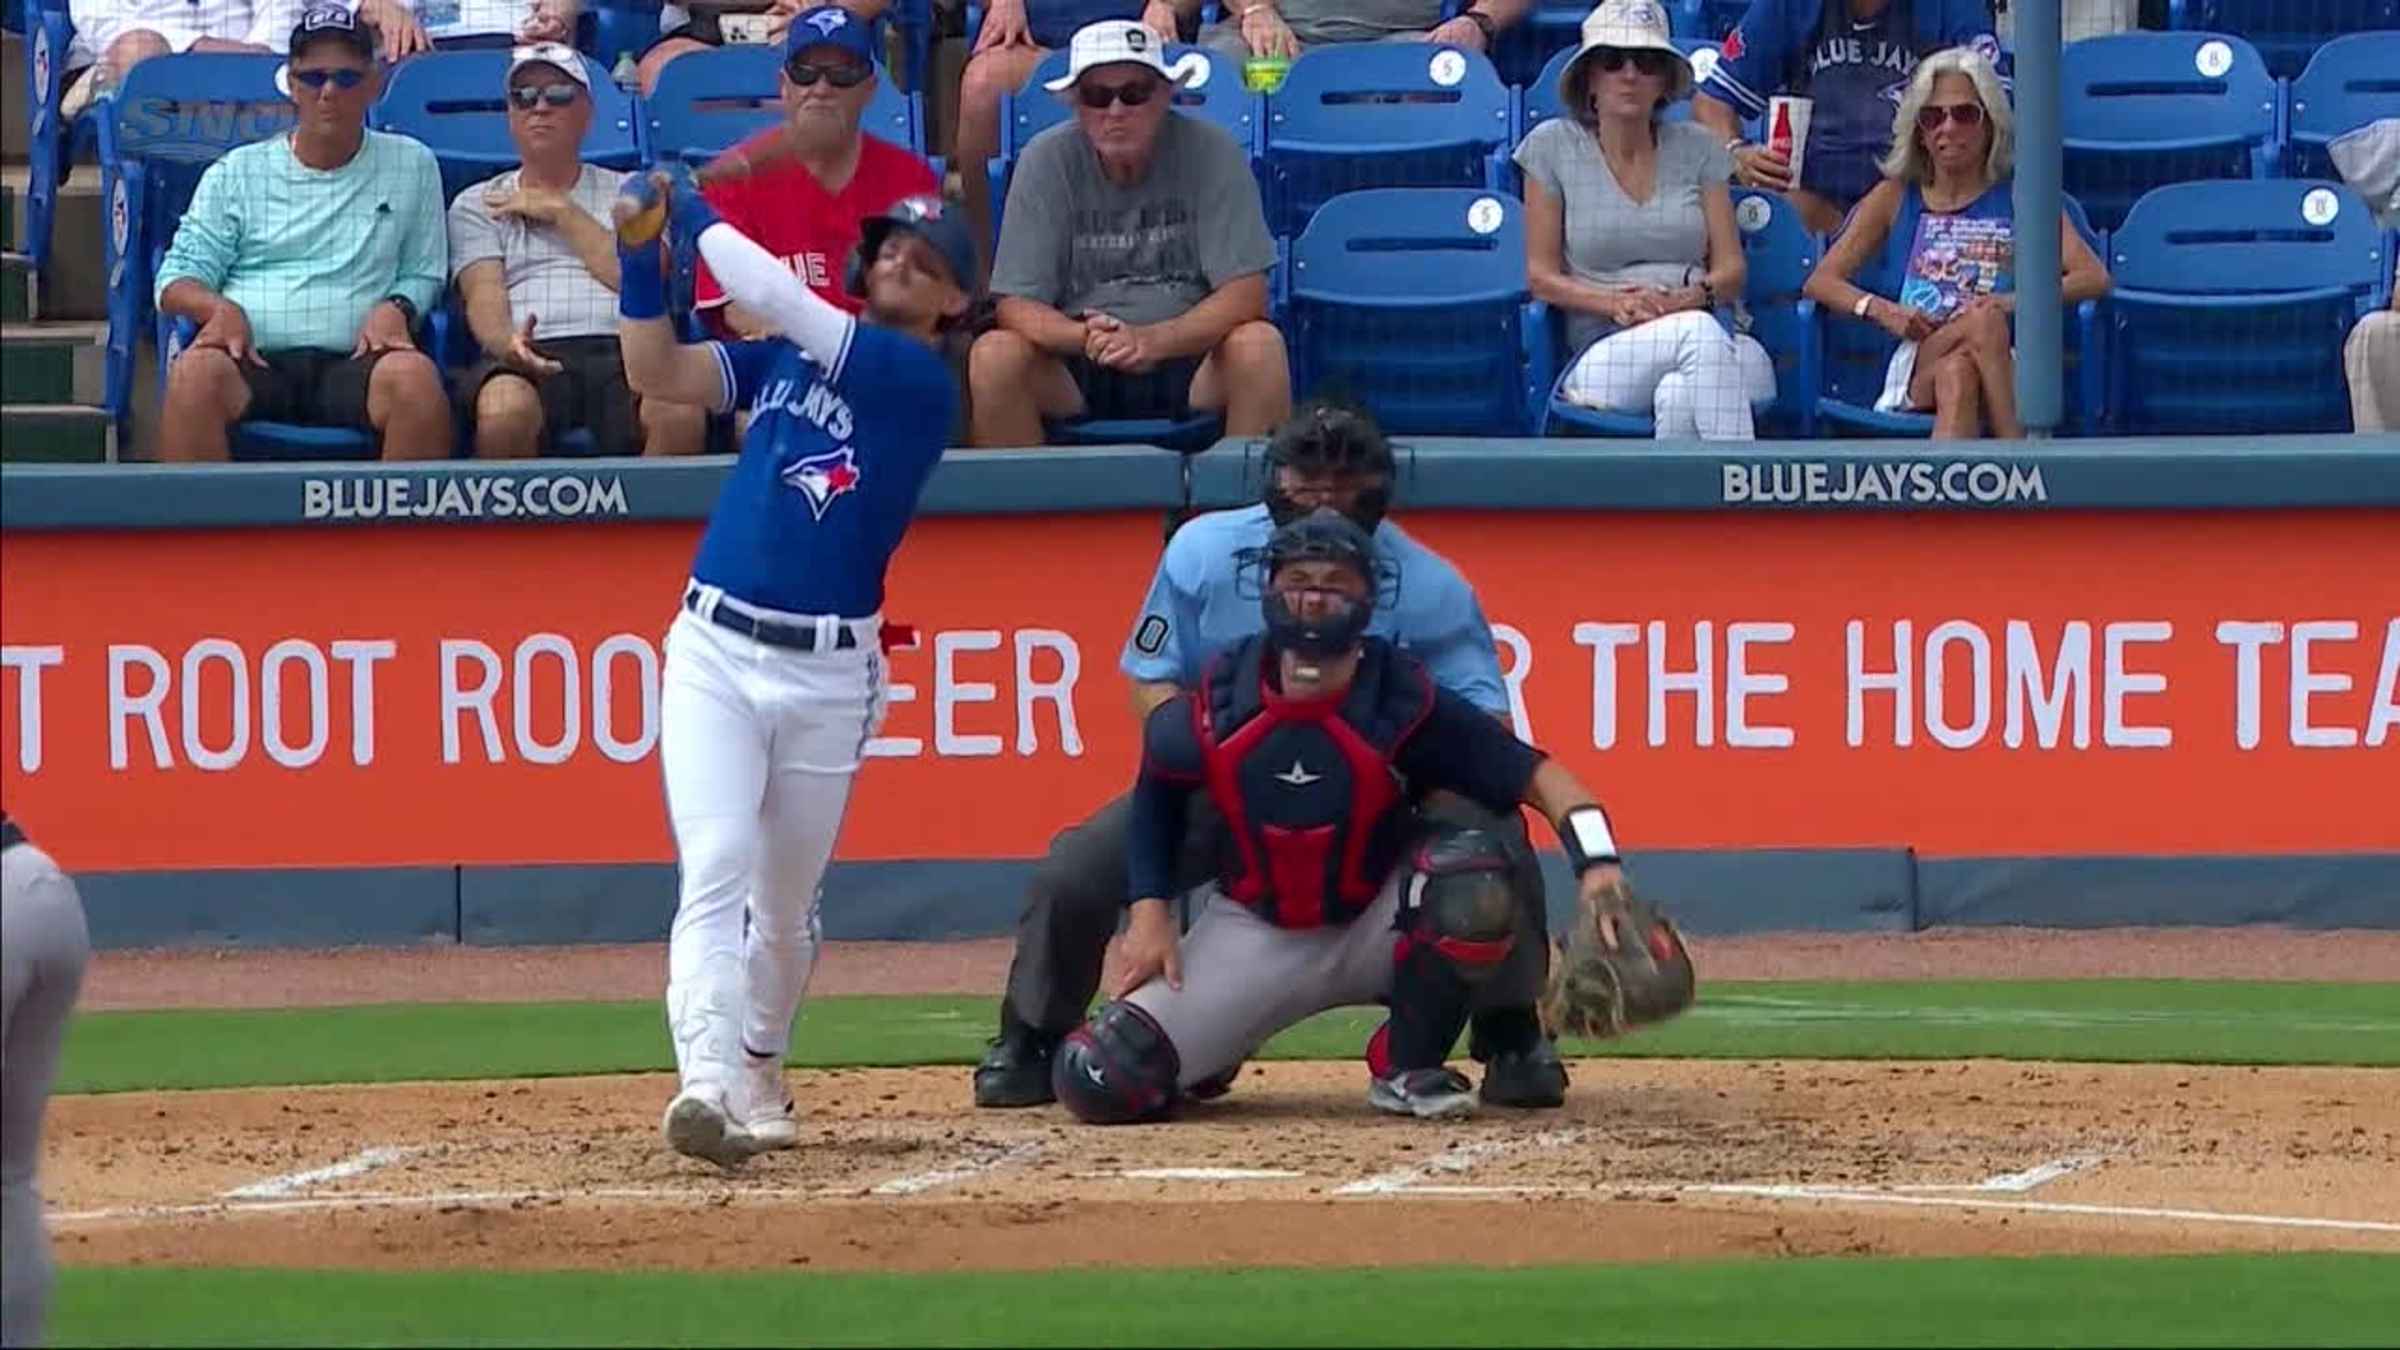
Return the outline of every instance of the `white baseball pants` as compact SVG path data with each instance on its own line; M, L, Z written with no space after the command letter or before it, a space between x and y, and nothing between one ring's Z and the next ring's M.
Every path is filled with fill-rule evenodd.
M1730 335L1711 313L1685 310L1612 333L1579 354L1559 391L1568 402L1601 410L1653 414L1657 439L1753 440L1752 402L1773 398L1776 388L1772 361L1754 338Z
M660 751L668 806L680 861L679 901L671 930L667 1015L684 1086L732 1090L745 1051L781 1060L822 939L818 903L822 878L840 830L853 775L884 712L885 675L877 620L836 620L753 611L781 622L817 626L821 649L807 653L766 644L717 626L686 610L669 629L662 681ZM829 650L832 635L847 626L859 634L854 650Z

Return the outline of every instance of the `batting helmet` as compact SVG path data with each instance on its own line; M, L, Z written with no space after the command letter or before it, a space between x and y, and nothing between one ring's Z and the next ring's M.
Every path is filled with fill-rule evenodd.
M867 292L867 272L893 230L907 230L925 239L945 261L959 290L972 294L976 287L977 257L973 239L963 219L950 214L940 198L920 195L899 200L880 215L869 217L862 223L860 241L846 262L844 288L852 296L864 298Z
M1371 535L1388 508L1396 466L1395 455L1378 425L1366 410L1353 404L1321 399L1303 405L1275 431L1266 449L1263 499L1278 527L1300 520L1311 508L1288 495L1278 470L1288 469L1299 475L1353 477L1360 480L1355 500L1345 515Z

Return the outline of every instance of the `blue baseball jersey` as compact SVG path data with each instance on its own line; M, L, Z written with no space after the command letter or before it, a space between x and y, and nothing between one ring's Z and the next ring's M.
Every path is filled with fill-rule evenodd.
M1268 507L1262 504L1200 515L1181 526L1167 546L1119 664L1130 678L1196 687L1208 662L1243 639L1264 631L1261 602L1254 587L1239 584L1240 554L1266 545L1274 529ZM1368 632L1409 651L1425 664L1437 684L1493 714L1507 716L1509 708L1491 631L1474 591L1453 565L1387 520L1378 525L1375 540L1380 560L1397 574L1397 599L1375 611Z
M754 606L862 619L881 610L888 564L917 508L922 489L946 446L958 395L949 370L932 347L907 335L853 321L839 354L827 369L790 340L712 343L724 382L721 407L747 408L750 418L740 454L712 513L693 566L694 577Z

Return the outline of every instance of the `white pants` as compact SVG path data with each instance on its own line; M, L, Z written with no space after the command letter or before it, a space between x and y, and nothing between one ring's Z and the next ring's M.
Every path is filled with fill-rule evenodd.
M680 893L670 938L667 1014L684 1086L731 1089L744 1051L781 1059L820 944L819 892L863 749L884 714L884 672L875 619L818 623L821 650L809 654L761 643L686 612L678 615L668 635L662 685L660 748L667 803L680 860ZM824 642L843 625L859 632L855 650L824 650Z
M2345 354L2355 431L2363 433L2400 429L2400 313L2387 310L2370 314L2357 323L2346 343Z
M1752 402L1771 399L1776 391L1773 363L1759 343L1747 336L1731 336L1710 312L1683 311L1618 331L1596 342L1579 355L1562 384L1560 394L1573 404L1609 411L1653 414L1658 439L1753 440Z

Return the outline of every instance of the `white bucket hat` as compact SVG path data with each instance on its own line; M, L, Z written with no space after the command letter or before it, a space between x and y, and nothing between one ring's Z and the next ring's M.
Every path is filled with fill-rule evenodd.
M1583 20L1578 52L1561 71L1558 93L1560 107L1571 112L1579 106L1579 90L1584 81L1586 63L1595 49L1659 50L1673 58L1667 98L1672 102L1690 96L1696 82L1689 58L1671 42L1669 19L1660 0L1604 0Z
M1206 56L1198 52L1187 52L1171 65L1164 58L1165 41L1137 20L1103 20L1078 29L1071 40L1068 72L1061 78L1046 82L1043 88L1056 94L1071 90L1084 73L1095 67L1119 64L1133 64L1147 67L1174 84L1206 79L1208 64Z

